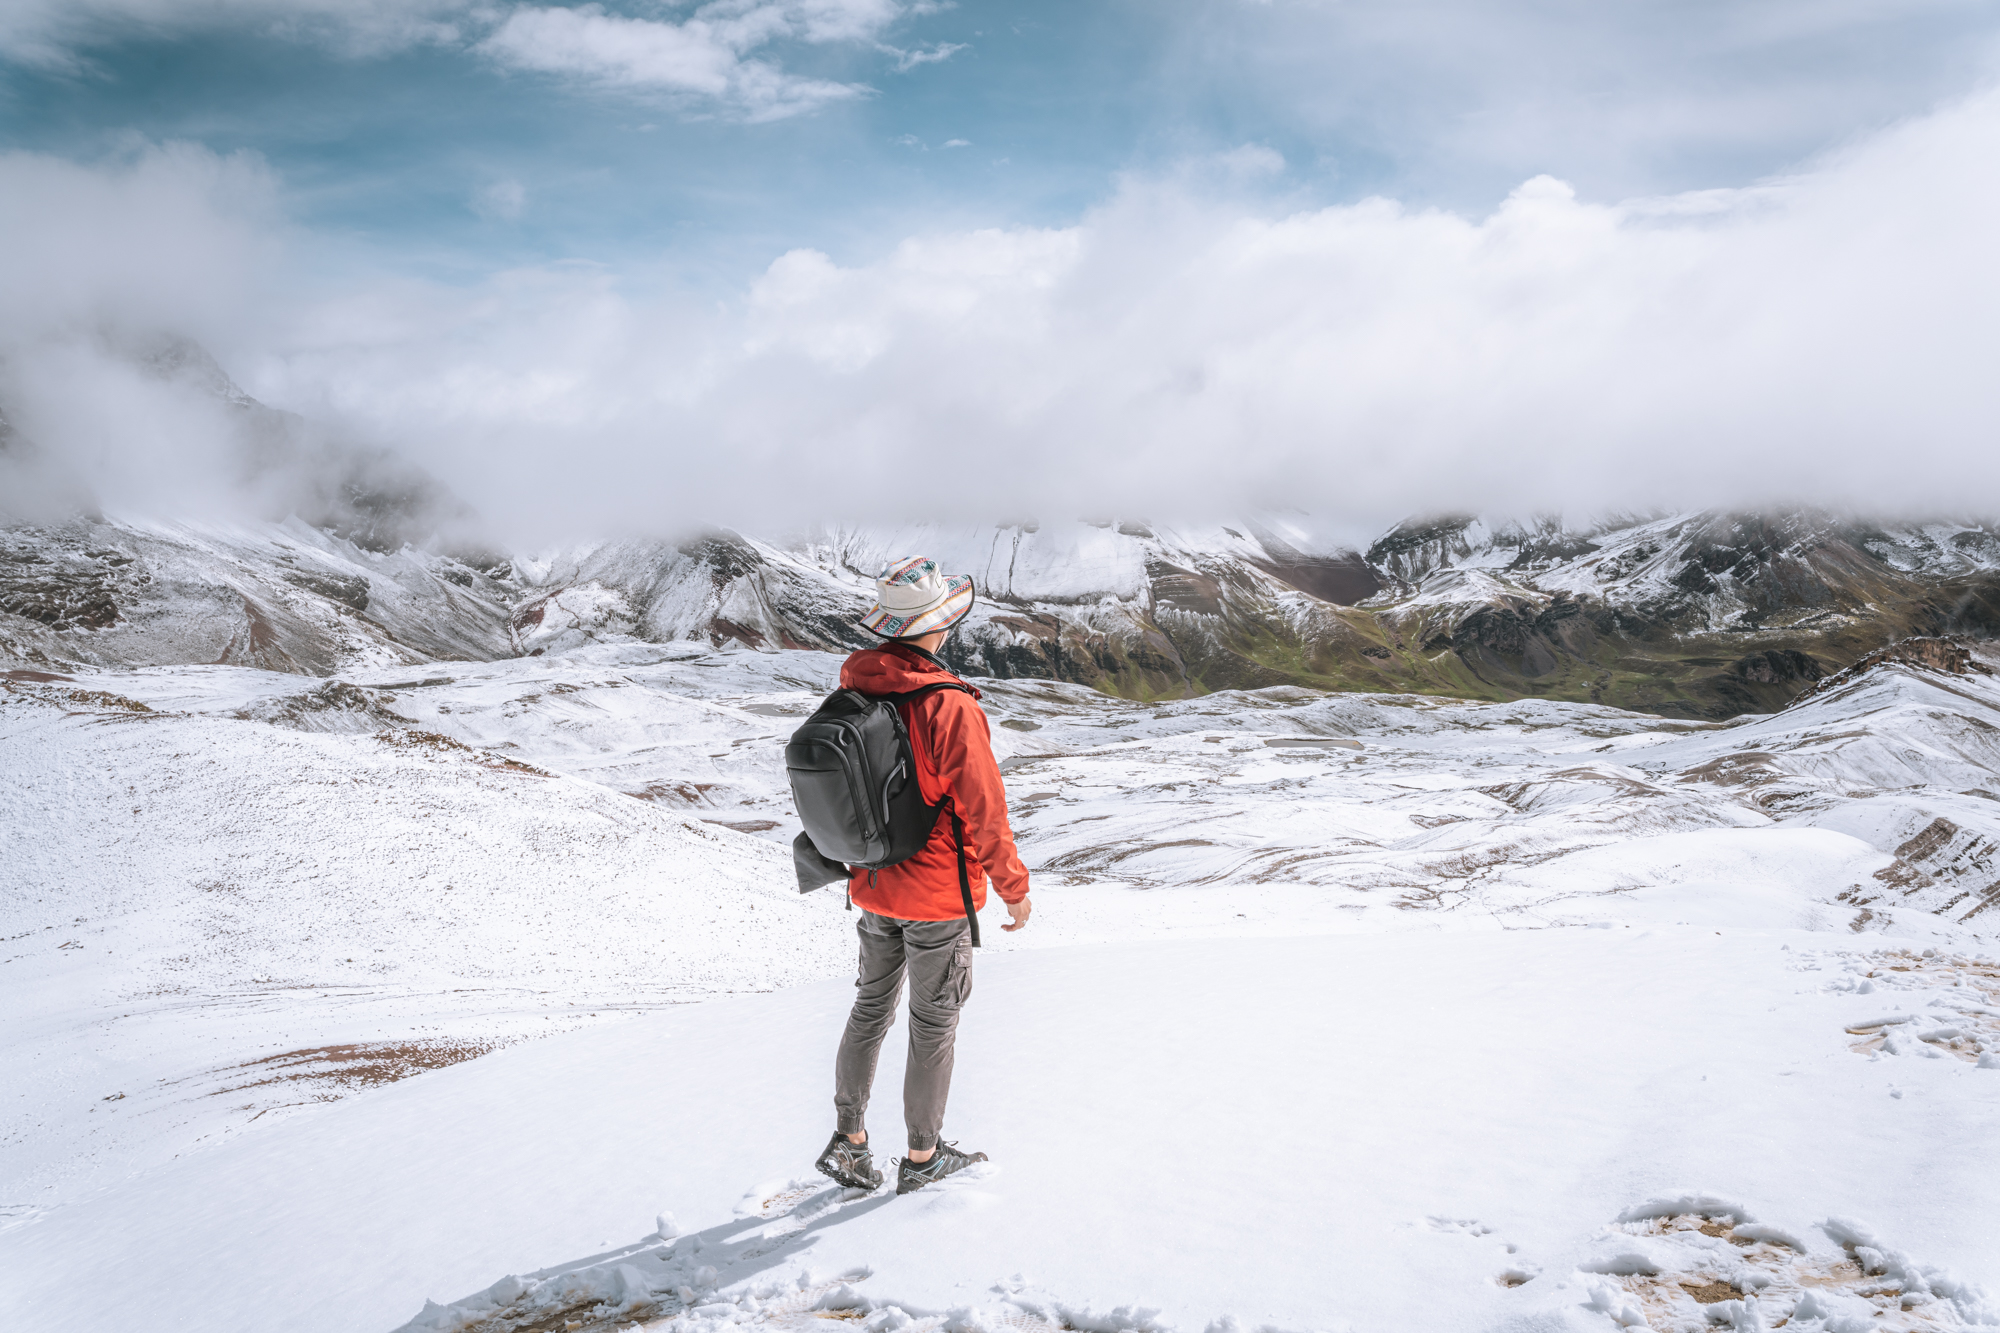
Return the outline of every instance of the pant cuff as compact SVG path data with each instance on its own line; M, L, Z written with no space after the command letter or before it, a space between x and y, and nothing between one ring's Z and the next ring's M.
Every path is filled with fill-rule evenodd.
M936 1147L940 1135L936 1133L924 1134L913 1131L908 1134L908 1144L911 1149L920 1151Z
M862 1133L865 1129L865 1117L859 1113L844 1113L837 1113L837 1131L844 1134Z

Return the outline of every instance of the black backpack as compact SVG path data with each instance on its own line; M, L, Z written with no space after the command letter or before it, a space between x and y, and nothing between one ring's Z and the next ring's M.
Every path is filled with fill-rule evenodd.
M960 682L943 682L900 694L871 696L846 688L832 693L790 739L784 752L796 810L805 829L794 841L794 859L801 893L847 877L849 866L880 870L908 859L924 847L950 798L935 805L925 803L918 783L910 737L898 705L940 690L972 690ZM962 821L954 809L950 814L957 847L961 890L975 948L980 941L969 883Z

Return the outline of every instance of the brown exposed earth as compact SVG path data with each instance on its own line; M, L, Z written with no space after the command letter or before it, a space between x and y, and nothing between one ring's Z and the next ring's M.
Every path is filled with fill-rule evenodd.
M321 1092L333 1090L335 1095L394 1082L429 1070L440 1069L487 1053L505 1043L489 1040L441 1039L427 1041L392 1043L354 1043L299 1049L245 1063L235 1068L244 1078L210 1094L218 1096L283 1085L308 1084Z

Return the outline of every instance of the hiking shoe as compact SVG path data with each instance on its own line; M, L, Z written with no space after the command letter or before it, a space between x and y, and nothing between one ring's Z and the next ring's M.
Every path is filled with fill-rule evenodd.
M940 1180L977 1162L988 1161L987 1155L982 1152L967 1154L959 1151L955 1144L940 1142L931 1158L921 1163L912 1162L906 1157L900 1163L897 1194L905 1194Z
M814 1166L821 1172L846 1187L873 1190L883 1183L882 1174L872 1165L872 1153L867 1143L857 1145L850 1142L844 1132L836 1131Z

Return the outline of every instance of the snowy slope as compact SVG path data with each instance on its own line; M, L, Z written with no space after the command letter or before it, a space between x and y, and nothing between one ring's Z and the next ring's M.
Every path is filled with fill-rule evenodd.
M352 671L333 680L230 666L12 675L0 696L7 1087L0 1266L39 1275L0 1299L17 1322L64 1327L393 1327L433 1298L462 1302L424 1326L518 1327L782 1324L799 1300L882 1306L873 1327L978 1306L977 1325L1200 1329L1219 1317L1289 1328L1601 1328L1624 1306L1699 1320L1674 1274L1748 1284L1770 1269L1774 1302L1823 1284L1827 1330L1871 1304L1825 1216L1857 1214L1918 1260L1991 1284L1996 1239L1979 1208L2000 1137L1999 978L1984 958L2000 893L2000 678L1887 662L1775 715L1715 725L1556 702L1484 703L1274 687L1143 705L1053 680L983 683L1038 915L1020 936L989 930L951 1132L996 1155L994 1175L911 1201L847 1200L803 1178L825 1130L823 1084L852 950L839 897L791 890L782 738L831 684L836 655L620 642L500 661ZM1669 1192L1712 1194L1799 1239L1803 1253L1716 1239L1713 1217L1618 1218ZM1938 1277L1896 1328L1978 1326L1992 1311ZM573 1275L517 1284L519 1321L467 1297L502 1277L553 1268ZM640 1238L662 1208L707 1237L707 1258ZM1664 1277L1617 1266L1634 1245Z
M48 668L223 663L323 676L370 665L410 664L461 658L486 659L511 653L506 620L518 592L497 570L405 546L386 552L369 549L293 518L281 523L195 524L97 516L47 526L0 526L0 664Z
M1678 1283L1755 1293L1772 1321L1809 1306L1865 1325L1799 1319L1800 1329L1994 1327L2000 1311L1967 1280L1993 1281L1997 1072L1953 1058L1856 1053L1848 1028L1900 1012L1939 1029L1991 994L1992 968L1904 953L1853 954L1824 934L1743 929L1730 927L1210 941L1000 954L986 960L963 1039L952 1132L996 1159L967 1178L911 1198L856 1198L805 1170L825 1131L824 1070L848 997L840 981L669 1013L501 1052L233 1142L0 1236L9 1263L36 1271L42 1299L13 1310L72 1327L379 1329L416 1312L424 1294L467 1299L417 1319L412 1328L810 1327L785 1312L820 1305L863 1312L874 1329L947 1314L947 1326L1181 1329L1212 1327L1610 1330L1609 1312L1653 1308L1655 1329L1706 1327L1702 1306ZM662 1209L692 1234L670 1247L653 1234Z
M1732 1193L1740 1220L1773 1224L1829 1268L1841 1249L1813 1225L1830 1212L1859 1212L1924 1260L1991 1277L1993 1230L1965 1224L2000 1181L1992 1161L1941 1163L1917 1142L1991 1142L1995 1076L1962 1061L1856 1057L1844 1028L1882 1009L1808 934L1717 935L1708 928L1203 942L1008 956L990 968L965 1043L954 1131L993 1152L995 1165L935 1195L857 1200L791 1172L773 1141L814 1141L820 1122L785 1095L832 1040L845 998L832 985L714 1015L679 1032L631 1031L629 1047L576 1054L598 1068L642 1068L646 1049L698 1055L746 1042L770 1063L669 1112L672 1126L719 1139L707 1161L664 1155L620 1191L634 1220L613 1242L640 1242L657 1199L706 1241L678 1264L640 1265L648 1286L694 1282L712 1265L718 1286L770 1294L839 1275L866 1274L830 1303L954 1316L997 1326L1012 1304L1067 1326L1200 1328L1233 1316L1249 1327L1393 1329L1608 1326L1584 1308L1621 1255L1644 1249L1667 1271L1671 1249L1627 1236L1615 1223L1653 1198ZM755 1306L697 1298L669 1328L757 1321ZM1725 1278L1747 1267L1737 1247L1718 1244L1700 1267ZM1975 1296L1933 1314L1990 1324L2000 1312ZM743 1104L780 1108L720 1130ZM1254 1020L1268 1010L1285 1015L1280 1034ZM628 1104L644 1104L644 1078L633 1078ZM599 1141L635 1143L634 1124ZM556 1083L523 1070L507 1083Z
M577 1011L630 1012L725 990L756 990L831 974L844 956L808 927L840 912L838 900L797 901L780 849L665 807L411 726L333 734L229 716L272 684L308 683L272 673L210 668L64 682L8 682L0 707L5 737L4 824L8 1085L5 1203L26 1207L169 1157L203 1136L218 1136L365 1085L572 1022Z

